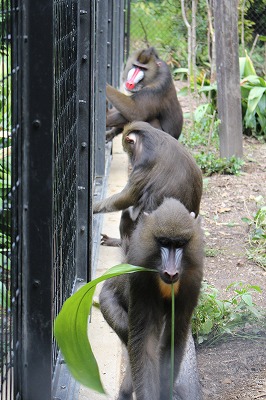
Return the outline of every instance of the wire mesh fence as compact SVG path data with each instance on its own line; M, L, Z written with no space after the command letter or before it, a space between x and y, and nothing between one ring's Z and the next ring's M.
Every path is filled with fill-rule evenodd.
M12 182L12 155L11 146L12 124L11 120L12 114L11 106L12 88L11 83L16 70L12 70L10 39L11 32L12 10L10 2L5 1L0 10L1 43L0 54L1 63L0 66L0 78L1 82L0 93L0 384L0 399L8 400L13 399L14 393L13 383L14 375L13 367L16 344L16 339L13 335L14 327L14 317L17 311L17 299L15 290L17 286L18 271L12 271L11 266L11 247L13 246L15 252L16 246L16 238L12 235L11 228L11 199L12 185L15 189L15 182ZM16 126L14 126L14 134L16 134Z
M57 316L64 302L72 294L76 271L76 242L77 198L77 141L78 105L78 84L77 80L78 66L77 50L78 46L78 0L70 0L66 2L54 1L54 33L55 47L54 58L55 62L54 73L54 148L54 170L53 193L53 256L54 260L53 275L53 319ZM55 367L58 354L58 349L55 342L53 342L53 367Z

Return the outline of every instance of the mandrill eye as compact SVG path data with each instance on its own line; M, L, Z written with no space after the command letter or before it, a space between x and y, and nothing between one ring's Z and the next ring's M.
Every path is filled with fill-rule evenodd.
M157 240L160 246L165 247L170 247L172 243L170 242L172 241L167 238L159 237L161 238L157 238Z

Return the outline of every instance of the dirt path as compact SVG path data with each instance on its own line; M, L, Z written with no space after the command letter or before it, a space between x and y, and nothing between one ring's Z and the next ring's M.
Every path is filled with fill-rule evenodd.
M201 209L201 214L203 218L203 224L206 235L206 248L213 257L206 257L204 278L221 292L222 299L227 297L226 287L233 282L242 282L260 286L264 292L253 297L255 303L265 308L266 302L266 271L247 257L246 250L248 235L248 225L240 218L247 217L251 218L258 208L255 199L259 196L263 196L266 203L266 144L262 144L252 138L244 138L244 151L246 164L241 175L237 176L214 175L206 180ZM202 347L198 348L198 358L200 374L204 395L204 400L266 399L266 332L261 332L262 338L257 333L257 340L229 340L210 348Z
M201 207L201 212L205 236L205 246L210 256L206 257L204 277L207 282L215 286L221 294L221 298L225 299L228 295L225 289L229 284L240 281L246 283L261 286L262 294L256 294L253 298L254 302L265 309L266 305L266 271L247 257L246 250L248 246L248 225L241 220L246 217L251 218L257 210L256 197L263 196L266 205L266 143L261 143L252 138L244 137L244 155L245 165L240 176L214 175L204 180L204 192ZM219 343L212 347L201 346L197 349L200 378L203 390L204 400L248 400L255 399L266 400L266 328L261 332L255 333L255 340L235 338ZM179 97L183 112L189 113L191 106L188 102L188 97ZM185 85L181 82L176 82L177 91ZM192 99L192 108L197 107L198 101Z

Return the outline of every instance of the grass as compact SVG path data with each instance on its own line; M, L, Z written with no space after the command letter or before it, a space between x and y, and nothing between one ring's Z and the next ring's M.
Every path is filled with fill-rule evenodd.
M225 290L231 294L225 299L220 299L220 294L218 289L206 282L203 282L200 296L199 303L194 312L192 320L192 331L197 343L213 344L228 335L233 336L239 335L244 336L245 332L243 329L248 322L256 323L254 325L263 325L265 329L265 311L259 308L253 301L252 295L255 293L261 293L261 288L255 285L245 284L242 282L231 283ZM246 335L250 335L249 331Z
M252 260L260 266L266 271L266 204L264 199L261 195L256 198L257 207L257 211L251 216L242 218L242 221L248 224L249 226L248 247L246 251L248 258Z

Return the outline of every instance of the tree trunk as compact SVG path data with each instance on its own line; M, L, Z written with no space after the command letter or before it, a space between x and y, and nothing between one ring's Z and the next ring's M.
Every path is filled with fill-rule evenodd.
M243 155L242 130L242 117L240 87L240 79L238 45L238 9L237 11L238 0L220 0L214 2L215 32L216 45L217 75L218 115L221 122L219 127L220 143L220 153L221 157L229 158L234 155L240 157Z
M196 20L197 4L197 0L192 0L192 14L191 33L191 59L192 69L194 84L194 92L198 94L197 87L197 77L196 58L196 52L197 48L196 37Z
M186 15L184 0L181 0L181 4L182 16L185 24L187 28L188 36L188 72L187 76L188 86L188 95L192 94L191 93L191 26L188 21ZM193 111L192 106L190 101L190 112L192 120L193 120Z

